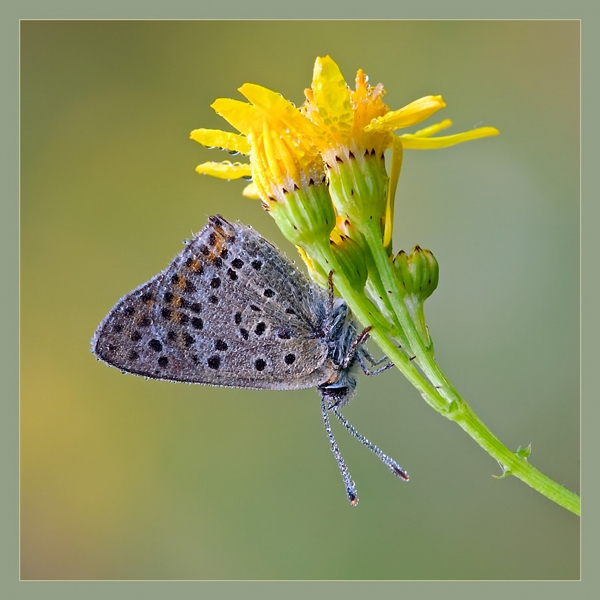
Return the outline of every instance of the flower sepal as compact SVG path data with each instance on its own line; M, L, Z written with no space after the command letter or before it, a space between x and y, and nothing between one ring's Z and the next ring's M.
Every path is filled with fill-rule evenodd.
M296 246L309 247L313 245L326 243L335 225L336 220L333 205L326 185L311 183L304 187L284 192L282 199L269 198L264 204L265 209L269 212L286 238Z
M386 215L387 193L389 178L387 173L383 154L378 155L375 150L365 150L362 155L357 156L349 149L336 153L332 164L327 163L330 194L338 216L352 222L361 232L368 223L379 223L382 227Z

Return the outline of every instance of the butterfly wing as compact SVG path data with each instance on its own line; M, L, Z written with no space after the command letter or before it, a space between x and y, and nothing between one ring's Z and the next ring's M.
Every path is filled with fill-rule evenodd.
M110 365L134 374L154 377L161 372L153 367L156 360L156 349L162 346L160 339L160 334L154 326L154 315L153 306L157 297L162 278L162 274L155 277L122 298L101 323L92 340L92 350L99 359Z
M313 285L273 246L250 228L228 222L221 217L211 217L207 226L193 239L164 272L122 299L102 323L93 341L93 350L100 359L123 370L153 378L236 387L263 389L298 389L316 386L335 377L336 370L329 358L321 329L326 310L326 295Z

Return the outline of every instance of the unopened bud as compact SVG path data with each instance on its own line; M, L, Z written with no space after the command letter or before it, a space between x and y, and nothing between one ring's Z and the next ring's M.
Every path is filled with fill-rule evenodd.
M403 250L394 258L394 271L406 306L419 333L427 348L432 352L433 344L426 325L423 305L425 300L431 295L438 285L439 277L439 267L436 259L431 251L415 246L408 256Z
M404 251L400 251L394 260L394 266L397 279L402 288L406 293L417 297L420 302L422 302L431 295L438 285L439 277L439 266L432 252L417 245L408 256Z

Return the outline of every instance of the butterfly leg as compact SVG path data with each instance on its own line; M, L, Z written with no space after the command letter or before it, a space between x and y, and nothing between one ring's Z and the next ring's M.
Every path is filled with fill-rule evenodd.
M378 360L375 360L368 352L365 348L359 348L356 352L356 357L363 371L366 375L371 376L379 374L384 371L394 366L393 362L389 362L382 367L372 370L368 367L365 361L365 358L370 362L372 367L375 367L385 361L389 359L385 356Z
M356 355L359 354L358 350L360 345L364 343L368 339L368 335L372 328L372 326L369 326L362 331L353 341L348 351L342 364L342 368L347 368Z
M355 357L356 357L363 371L367 375L376 375L394 366L390 361L384 366L376 370L372 370L365 364L365 358L374 368L387 360L385 356L378 360L373 357L363 345L369 337L369 333L373 327L368 325L361 333L356 336L351 345L342 364L342 368L347 368ZM334 299L333 270L330 270L328 276L328 286L329 294L328 299L329 309L328 314L333 315ZM325 328L326 329L332 325L328 322Z
M330 269L328 276L328 296L329 312L332 313L334 304L334 290L333 277L334 271Z
M364 373L369 376L378 374L394 366L391 362L378 369L372 370L366 365L365 358L373 368L389 359L385 356L378 360L373 357L363 345L366 341L373 326L369 326L362 331L354 340L349 349L343 363L344 368L348 367L352 360L356 357Z
M409 475L398 463L384 453L376 446L358 432L341 414L336 406L333 405L327 408L331 410L340 422L351 434L354 437L375 454L396 476L405 481L409 481Z
M354 483L351 478L350 474L339 449L337 445L330 425L328 413L328 408L325 401L325 396L322 392L321 397L321 407L323 420L325 428L330 444L331 449L335 457L346 487L347 496L352 506L356 506L358 503L358 497Z
M365 359L369 362L371 366L377 366L381 364L387 360L387 356L383 356L383 357L379 359L375 359L364 345L360 351Z

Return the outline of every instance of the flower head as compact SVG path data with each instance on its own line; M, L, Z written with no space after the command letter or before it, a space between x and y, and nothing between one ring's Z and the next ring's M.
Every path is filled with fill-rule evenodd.
M335 160L337 152L352 152L355 156L368 150L380 155L388 148L392 146L392 132L397 129L408 127L427 118L437 110L445 106L441 96L426 96L398 110L391 111L383 101L385 90L382 84L371 86L368 82L368 78L361 69L357 73L354 91L348 86L338 66L330 57L316 59L311 89L305 90L306 102L300 110L327 135L314 140L315 144L321 142L319 149L331 165Z
M328 56L316 60L310 89L305 90L306 101L299 109L278 94L259 85L246 83L239 90L249 102L226 99L217 99L211 107L241 133L196 129L190 137L206 146L219 148L249 156L250 163L210 162L197 166L197 172L228 179L252 179L243 193L250 197L259 197L290 241L305 248L316 242L321 243L331 235L337 217L350 222L361 232L376 223L382 243L390 255L395 193L404 149L436 149L499 133L494 127L484 127L449 136L434 136L452 123L448 120L413 133L395 135L395 131L420 123L446 105L440 95L425 96L397 110L391 110L383 101L385 91L382 84L370 85L363 70L357 72L354 90L348 86L337 64ZM350 244L340 242L342 232L334 232L332 239L336 248L349 248ZM390 176L386 170L383 152L391 147L392 152Z
M244 84L239 90L251 103L246 103L231 99L217 99L212 106L215 111L240 131L242 135L203 129L192 131L191 138L205 145L219 146L228 150L242 152L250 157L250 164L246 165L226 163L206 163L197 167L196 171L222 177L229 173L230 178L251 177L253 186L244 190L247 195L257 195L263 200L263 205L274 217L287 238L295 244L309 244L315 237L327 240L335 222L333 208L327 190L324 164L322 158L311 143L311 139L320 132L293 105L275 92L254 84Z

